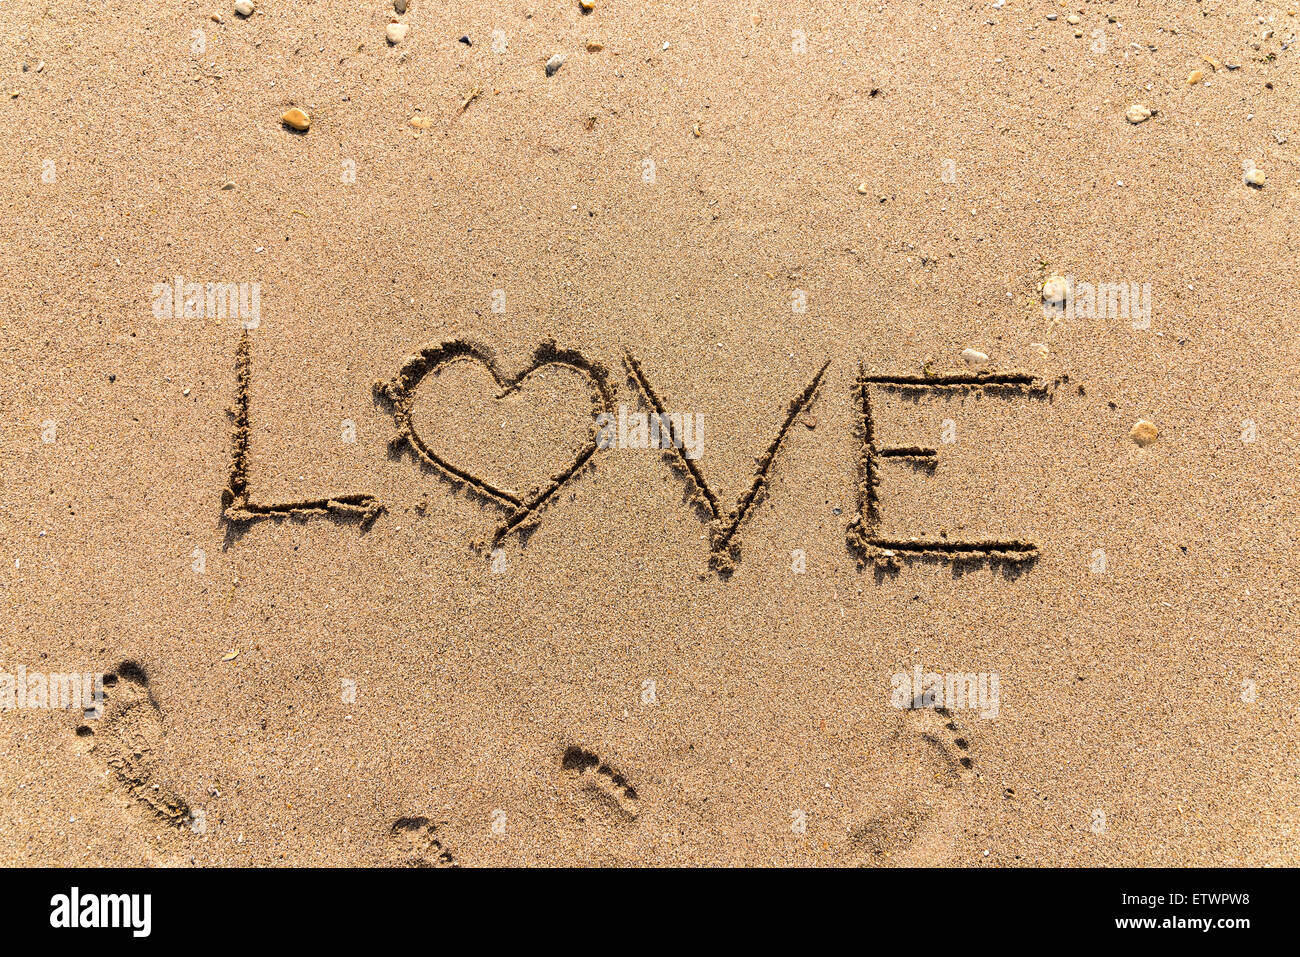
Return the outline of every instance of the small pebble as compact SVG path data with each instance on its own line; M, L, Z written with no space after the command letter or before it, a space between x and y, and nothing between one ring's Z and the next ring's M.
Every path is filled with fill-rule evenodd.
M1067 23L1074 25L1078 25L1081 21L1081 17L1077 14L1073 14L1068 15L1066 19Z
M870 188L866 182L860 182L856 188L856 191L860 194L866 195L870 192Z
M984 353L972 348L968 348L962 351L961 356L966 363L971 367L975 367L983 365L987 363L989 357Z
M803 423L807 428L811 430L816 428L818 424L818 420L816 416L810 413L806 413L803 417Z
M604 45L602 42L595 40L589 40L586 44L586 50L589 52L599 52L604 49Z
M1159 431L1155 424L1147 420L1138 420L1131 429L1129 435L1132 440L1140 446L1145 446L1155 442L1159 435Z
M1262 170L1252 168L1246 172L1243 178L1244 183L1249 186L1258 189L1262 189L1266 181L1266 177Z
M555 54L545 63L545 72L548 77L554 75L561 68L565 61L565 57L560 54Z
M407 0L394 0L394 9L397 14L405 14L407 11Z
M1198 69L1192 71L1187 78L1188 85L1196 85L1203 81L1205 77L1204 71Z
M1030 346L1033 351L1041 358L1047 358L1049 354L1049 348L1046 344L1040 343L1031 343Z
M1042 290L1042 299L1046 302L1053 304L1060 304L1065 302L1069 291L1069 283L1065 278L1058 275L1052 275L1044 282Z
M306 131L310 128L311 119L308 113L299 108L295 107L290 109L281 116L282 122L287 126L298 131Z
M471 38L467 35L462 35L457 41L467 46L472 46L472 42Z
M232 180L224 183L221 188L223 190L232 190L236 188L236 183Z
M412 117L408 122L410 126L419 129L427 129L433 126L433 119L417 115Z
M255 11L254 3L250 0L236 0L234 7L235 12L241 17L246 18L252 16Z
M579 5L581 10L584 14L588 14L594 11L595 7L594 0L580 0Z
M1056 21L1058 18L1057 14L1048 14L1045 18L1049 21Z
M1133 124L1138 124L1146 121L1153 115L1152 111L1144 105L1134 104L1129 107L1125 114L1127 121Z
M400 43L407 35L409 31L409 25L401 23L389 23L386 28L386 34L387 40L390 45L395 45Z

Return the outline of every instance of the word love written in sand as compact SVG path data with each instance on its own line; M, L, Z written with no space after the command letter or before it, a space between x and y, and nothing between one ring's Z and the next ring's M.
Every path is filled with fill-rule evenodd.
M450 483L503 510L504 517L491 538L494 547L513 534L527 535L538 527L545 508L589 467L601 443L601 425L613 420L615 390L605 366L548 341L539 346L523 373L506 377L489 349L462 339L424 348L407 358L392 380L374 385L375 396L392 411L398 430L390 445L409 449ZM469 363L486 370L496 384L499 400L519 390L533 375L554 367L574 374L587 388L591 405L587 436L569 463L522 494L453 461L422 435L411 417L418 387L456 363ZM878 532L882 520L878 492L882 460L902 460L932 472L939 456L934 447L882 446L877 439L872 410L872 392L896 392L908 398L944 390L976 390L993 396L1045 398L1049 387L1025 373L990 373L946 376L870 375L860 366L853 392L860 443L856 514L846 533L847 544L860 561L894 571L902 559L1028 566L1040 554L1035 543L1016 539L960 541L882 537ZM710 566L729 575L739 557L738 534L747 517L767 493L768 480L793 424L815 399L830 361L823 364L803 391L788 402L775 435L759 457L750 482L731 509L726 508L701 471L698 461L682 447L680 417L671 416L637 359L629 353L623 356L629 382L640 392L649 408L648 419L663 431L665 457L688 485L689 501L709 525ZM252 367L248 332L243 333L237 351L232 462L229 481L222 495L225 518L236 526L264 519L327 517L356 520L366 528L386 509L369 494L342 495L273 504L255 502L249 484L249 422Z

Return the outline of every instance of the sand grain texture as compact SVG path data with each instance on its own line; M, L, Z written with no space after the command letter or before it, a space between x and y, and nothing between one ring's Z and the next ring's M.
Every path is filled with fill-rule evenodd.
M1081 32L1036 4L641 4L411 3L401 44L385 41L389 4L261 2L247 20L216 4L4 3L0 157L0 489L0 670L110 671L137 661L149 683L117 682L99 725L62 711L0 713L0 864L474 865L563 864L942 865L1297 864L1296 444L1298 107L1294 18L1278 3L1084 5ZM725 512L737 508L788 409L825 365L805 423L794 419L734 537L734 569L710 568L710 522L682 471L656 451L601 450L532 517L494 540L514 507L450 482L401 445L393 410L374 394L416 350L459 339L487 344L508 379L548 340L607 368L614 406L648 407L624 360L631 353L669 411L703 414L706 445L698 467ZM590 416L584 384L549 366L508 396L472 367L423 384L412 414L449 458L521 495L565 470ZM873 397L880 442L937 449L937 462L882 461L878 489L883 535L1032 541L1039 557L1025 570L927 560L863 566L846 539L859 494L858 375L968 375L965 348L1050 387L1039 399L967 389ZM248 487L253 503L377 501L385 511L226 519L239 320L154 313L154 284L187 281L260 283L260 324L249 332ZM914 668L1000 675L998 717L892 708L890 676ZM1111 316L1045 317L1039 285L1050 275L1151 285L1150 328ZM105 725L128 691L137 710L127 736ZM1140 448L1127 435L1139 418L1158 425L1159 440ZM312 117L305 133L280 122L295 106ZM1124 119L1134 102L1156 111L1140 126ZM1248 162L1268 174L1263 189L1244 184Z

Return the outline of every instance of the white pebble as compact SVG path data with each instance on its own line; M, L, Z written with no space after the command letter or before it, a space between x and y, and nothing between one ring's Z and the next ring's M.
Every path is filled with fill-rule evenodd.
M1065 302L1069 293L1069 283L1066 278L1058 275L1052 275L1044 282L1042 290L1042 297L1044 301L1053 304L1060 304Z
M980 366L988 362L988 356L984 353L972 348L967 348L960 354L969 366L974 367Z
M250 0L236 0L234 7L235 12L240 16L246 18L252 16L255 11L254 3Z

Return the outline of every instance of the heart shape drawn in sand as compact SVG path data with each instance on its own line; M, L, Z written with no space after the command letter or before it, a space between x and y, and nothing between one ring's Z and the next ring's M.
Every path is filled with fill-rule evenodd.
M507 509L508 514L491 541L494 546L512 531L529 531L538 524L538 513L562 487L588 465L597 448L596 416L613 412L613 394L606 369L575 350L561 350L549 339L537 347L528 366L515 377L505 377L490 349L460 338L424 348L407 358L392 381L375 383L374 393L390 406L399 431L390 444L395 448L408 444L418 456L456 485L464 485L482 497ZM415 427L411 413L419 385L427 376L436 376L452 362L472 362L486 369L500 390L495 398L500 400L518 391L527 379L540 370L554 366L576 373L589 389L592 404L588 437L568 464L523 494L502 487L504 483L494 482L448 460L447 456L438 452Z

